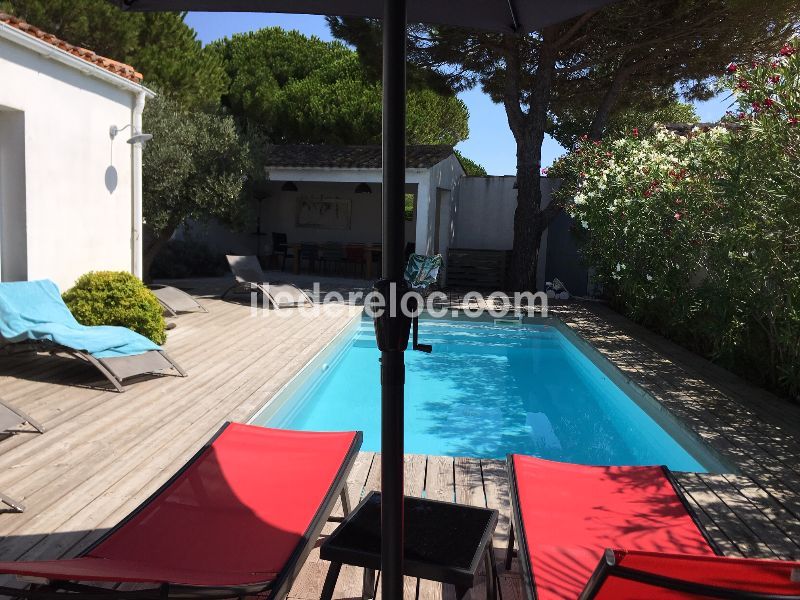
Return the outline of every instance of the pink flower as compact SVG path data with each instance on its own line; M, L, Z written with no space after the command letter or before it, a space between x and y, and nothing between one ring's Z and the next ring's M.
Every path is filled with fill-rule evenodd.
M639 132L638 128L633 128L632 133L634 138L639 136Z
M763 102L764 107L766 108L770 108L773 106L774 102L771 98L765 98L765 100Z
M548 168L542 168L541 171L541 175L545 177L547 177L548 173Z
M743 91L747 91L751 88L750 83L743 79L739 79L737 82L737 88Z
M751 105L754 111L757 112L761 110L761 105L758 101L754 101Z
M733 62L729 63L731 64L728 64L726 69L728 73L735 73L737 70L737 64Z
M799 123L800 125L800 118L796 117L792 117L788 119L788 123L792 126L797 126Z
M682 215L681 214L680 212L676 212L674 215L674 218L677 220L681 220Z
M770 76L769 81L774 84L775 84L779 83L781 79L781 75L777 74L773 74L775 75Z
M796 51L796 50L792 45L787 43L781 48L780 53L781 56L792 56Z

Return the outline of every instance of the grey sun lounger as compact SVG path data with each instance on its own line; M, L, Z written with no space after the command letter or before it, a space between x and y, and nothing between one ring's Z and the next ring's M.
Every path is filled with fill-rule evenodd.
M148 286L163 307L166 316L175 317L180 313L195 312L208 312L208 310L198 302L194 297L180 289L172 286L155 284Z
M0 399L0 433L13 433L16 428L21 425L27 424L39 433L44 433L45 429L42 425L24 412L10 404ZM13 512L24 512L25 506L20 502L0 492L0 503L7 505Z
M85 326L78 323L62 299L55 283L48 280L6 283L0 284L0 350L10 353L21 351L47 352L52 354L65 353L84 360L100 371L119 393L124 391L123 382L133 377L173 370L183 377L187 374L157 345L148 339L124 327L98 326Z
M244 256L226 255L227 259L236 282L221 295L223 299L230 293L249 293L254 292L263 294L274 308L296 307L302 305L311 305L312 301L306 293L290 283L280 282L268 282L266 277L256 256Z

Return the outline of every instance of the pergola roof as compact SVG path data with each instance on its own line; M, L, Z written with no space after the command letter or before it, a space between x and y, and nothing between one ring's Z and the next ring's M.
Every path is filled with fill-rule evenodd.
M268 148L265 164L267 168L361 169L382 169L382 148L378 145L307 145L273 145ZM443 145L411 145L406 147L406 168L417 169L428 169L448 158L455 152L451 146Z

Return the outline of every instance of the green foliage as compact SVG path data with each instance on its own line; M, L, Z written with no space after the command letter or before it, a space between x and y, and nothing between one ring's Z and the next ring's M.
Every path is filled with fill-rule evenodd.
M222 253L212 251L207 245L191 240L170 240L153 262L150 272L151 277L155 279L175 279L193 277L218 277L225 274L229 271Z
M559 193L580 225L584 251L612 300L632 317L713 358L729 368L800 400L800 170L800 54L788 44L774 60L759 61L748 67L730 65L727 84L736 96L739 109L728 117L724 125L679 136L662 129L646 137L633 136L597 142L584 139L550 171L565 181Z
M188 219L202 223L212 219L235 226L239 226L246 216L247 197L250 187L246 183L262 176L264 140L257 132L240 130L231 116L223 116L185 109L180 103L160 94L146 104L143 120L145 130L153 134L154 138L146 147L143 154L143 175L144 181L143 210L148 236L145 241L144 254L144 273L149 274L150 265L178 227Z
M458 150L453 151L461 163L465 171L467 176L487 176L487 171L483 166L476 162L466 157Z
M692 104L675 101L668 104L649 107L645 105L633 106L623 110L616 111L610 118L603 135L612 138L627 134L636 129L642 132L646 132L656 124L679 123L695 123L700 120ZM558 120L550 124L549 131L550 135L564 148L571 148L577 144L581 135L590 131L593 114L586 110L571 111L567 108L559 110Z
M159 345L166 341L165 324L162 307L152 292L135 275L125 272L99 271L86 273L78 279L73 287L63 294L63 299L76 319L84 325L110 325L126 327L148 338Z
M194 108L216 107L227 84L225 72L218 57L202 47L194 30L184 23L183 13L142 13L121 11L106 0L4 0L9 11L28 22L73 44L90 49L101 55L130 64L143 73L145 85L155 85L187 106Z
M143 209L147 226L156 235L166 232L170 233L188 218L199 221L215 218L227 222L235 222L242 208L240 197L246 177L257 170L250 141L239 131L232 117L209 114L201 111L190 111L162 94L146 104L143 120L145 130L153 134L154 138L146 147L143 154L143 167L144 183Z
M416 196L412 193L406 193L404 197L404 217L406 221L413 221L414 219L415 200Z
M224 61L231 83L224 101L231 112L261 126L273 143L309 143L362 144L379 143L381 135L381 84L370 78L357 54L339 42L327 43L315 37L308 38L296 31L285 31L279 28L268 28L216 42L209 47ZM454 145L468 136L468 113L464 103L452 95L442 95L429 88L410 90L408 97L407 137L410 144L443 144Z

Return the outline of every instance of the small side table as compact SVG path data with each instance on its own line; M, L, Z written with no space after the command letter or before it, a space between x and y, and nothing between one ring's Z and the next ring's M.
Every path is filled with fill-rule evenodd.
M455 585L458 600L462 600L475 583L477 570L482 560L485 564L487 600L496 600L496 567L492 541L492 536L498 520L498 511L489 509L412 497L404 497L404 575ZM374 597L375 573L380 567L381 541L380 528L380 492L370 492L323 543L320 548L320 558L331 562L322 593L322 600L331 600L342 564L364 567L364 586L361 597L368 599Z

